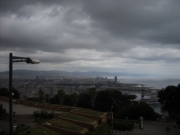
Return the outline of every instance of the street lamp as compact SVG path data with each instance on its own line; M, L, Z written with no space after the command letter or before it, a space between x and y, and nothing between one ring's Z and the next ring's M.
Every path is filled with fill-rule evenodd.
M111 113L112 121L111 119L112 124L111 129L111 134L113 135L113 111L112 113L113 106L111 106Z
M28 58L30 57L23 57L13 56L13 55L11 52L9 55L9 121L10 135L13 135L13 121L12 117L13 113L12 104L12 74L13 62L25 62L29 64L29 63L32 64L39 64L40 62L39 60L33 59L35 60Z

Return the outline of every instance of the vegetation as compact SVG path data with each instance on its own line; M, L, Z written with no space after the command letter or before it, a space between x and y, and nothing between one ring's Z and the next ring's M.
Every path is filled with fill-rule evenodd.
M111 132L110 127L111 126L107 123L103 123L101 124L96 128L91 131L87 132L87 133L84 134L86 135L111 135L110 130Z
M90 90L89 88L90 101L91 109L94 109L95 105L95 101L97 94L98 96L98 91L97 93L96 88L91 88Z
M27 135L27 132L30 132L30 135L41 135L45 134L50 135L61 135L61 134L48 129L41 126L36 126L38 127L32 128L29 130L27 130L16 135Z
M45 94L45 99L46 103L49 103L50 99L50 95L49 94Z
M62 105L63 105L63 101L65 94L64 90L61 89L57 91L57 96L59 99L59 104Z
M133 129L136 122L137 124L138 122L138 120L130 120L118 119L114 119L111 124L113 124L113 129L124 131L128 130L129 131Z
M131 104L131 100L135 99L137 97L133 95L123 95L120 91L114 90L103 90L105 91L100 91L98 92L98 96L96 98L95 106L95 110L104 111L104 112L111 111L111 107L113 106L113 112L116 111L118 111L119 108L123 106L128 106L126 105Z
M118 111L114 112L114 117L118 119L125 119L123 118L128 117L130 119L136 119L136 120L141 116L145 117L144 118L144 119L149 120L155 120L157 117L156 113L154 111L148 104L144 102L141 102L137 104L132 104L125 106L121 107Z
M41 88L38 92L38 97L41 103L42 102L44 101L45 93Z
M158 94L159 102L161 103L163 111L167 111L169 115L174 114L179 114L180 110L180 97L179 99L180 95L180 84L178 87L174 86L168 86L164 89L158 92Z
M118 121L114 121L113 124L113 129L124 131L128 130L129 131L133 129L134 124L132 123L124 122Z
M91 89L86 93L80 93L78 97L78 99L77 106L83 108L88 108L86 109L81 109L76 112L83 113L85 113L91 115L99 116L99 114L97 114L97 111L105 112L111 111L111 107L113 106L114 117L116 118L123 119L126 117L128 117L131 119L138 119L140 115L141 116L142 116L146 119L151 120L155 120L157 116L153 109L147 104L145 102L141 103L140 103L136 101L132 101L137 97L134 95L123 95L120 91L114 90L107 90L99 91L97 94L95 89ZM68 95L65 94L64 97L64 104L67 105L72 106L73 104L74 98L73 100L72 94ZM51 99L50 102L58 104L59 99L57 95ZM95 99L92 100L91 97L91 96L94 91L94 95ZM95 111L90 110L87 109L93 109L92 108L92 106ZM92 101L90 100L94 101L94 103L90 102Z
M35 111L34 114L35 122L40 123L42 123L50 119L54 118L54 112L47 112L46 110L42 110L40 111Z
M70 123L60 119L55 118L57 119L53 119L47 122L52 124L52 126L53 126L65 129L70 130L77 132L80 132L84 129L80 127Z
M8 98L9 94L9 90L6 88L0 88L0 96L7 96ZM20 92L14 88L12 88L12 93L14 93L13 98L19 99L20 97Z
M21 132L30 128L31 127L25 124L18 124L16 128L16 131L13 133L16 135Z
M78 102L79 96L77 93L74 93L70 95L72 103L72 105L76 107Z
M100 112L87 109L81 109L77 110L74 112L81 113L89 115L97 116L101 116L105 113Z
M4 131L0 131L0 135L8 135L10 134Z
M180 97L179 99L180 95L180 84L177 86L168 86L164 89L163 89L160 91L158 93L159 102L161 103L162 115L164 111L168 112L169 116L171 116L171 117L176 119L176 122L179 126L180 124Z
M88 118L84 117L74 114L70 113L67 113L61 117L66 118L79 121L88 123L92 123L94 121Z

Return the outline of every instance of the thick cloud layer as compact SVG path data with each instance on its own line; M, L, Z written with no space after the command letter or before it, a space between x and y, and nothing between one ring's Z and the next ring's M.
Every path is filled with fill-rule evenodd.
M70 0L18 0L14 1L8 0L1 0L0 5L0 64L1 66L0 71L8 70L8 58L9 52L13 52L14 55L21 56L28 56L34 58L40 59L42 63L34 67L28 65L16 64L13 69L24 68L38 70L50 70L87 71L92 70L114 72L123 72L142 73L168 75L180 75L179 71L180 61L180 26L180 0L150 0L135 0L137 1L129 0L124 1L122 0Z

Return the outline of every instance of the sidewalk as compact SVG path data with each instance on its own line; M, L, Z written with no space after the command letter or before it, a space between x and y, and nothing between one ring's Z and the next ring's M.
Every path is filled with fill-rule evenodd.
M33 114L34 112L35 111L46 110L48 109L37 108L30 106L28 106L20 104L13 103L13 112L16 112L16 114ZM0 101L0 104L3 104L3 108L6 109L6 113L9 113L9 102ZM59 111L58 111L54 111L54 113L64 113ZM48 110L51 111L53 110Z
M121 131L115 130L113 131L113 135L166 135L167 133L165 129L167 127L171 128L171 130L170 130L168 135L180 135L180 127L178 127L174 128L173 122L169 123L153 122L146 122L145 120L144 125L144 129L137 129L137 128L132 131Z

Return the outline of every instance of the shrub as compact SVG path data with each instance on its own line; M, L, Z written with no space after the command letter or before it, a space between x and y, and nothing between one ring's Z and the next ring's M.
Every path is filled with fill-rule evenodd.
M128 130L128 131L133 129L133 123L127 122L115 121L111 124L113 124L113 129L125 131Z
M49 112L45 110L40 110L42 111L35 111L34 114L35 122L40 123L41 123L47 120L54 118L54 112Z
M31 127L25 124L18 124L16 128L16 131L14 133L15 135L21 132L30 128Z
M101 124L95 129L93 129L93 130L86 133L84 134L87 135L111 135L110 130L110 125L107 123L103 123Z

